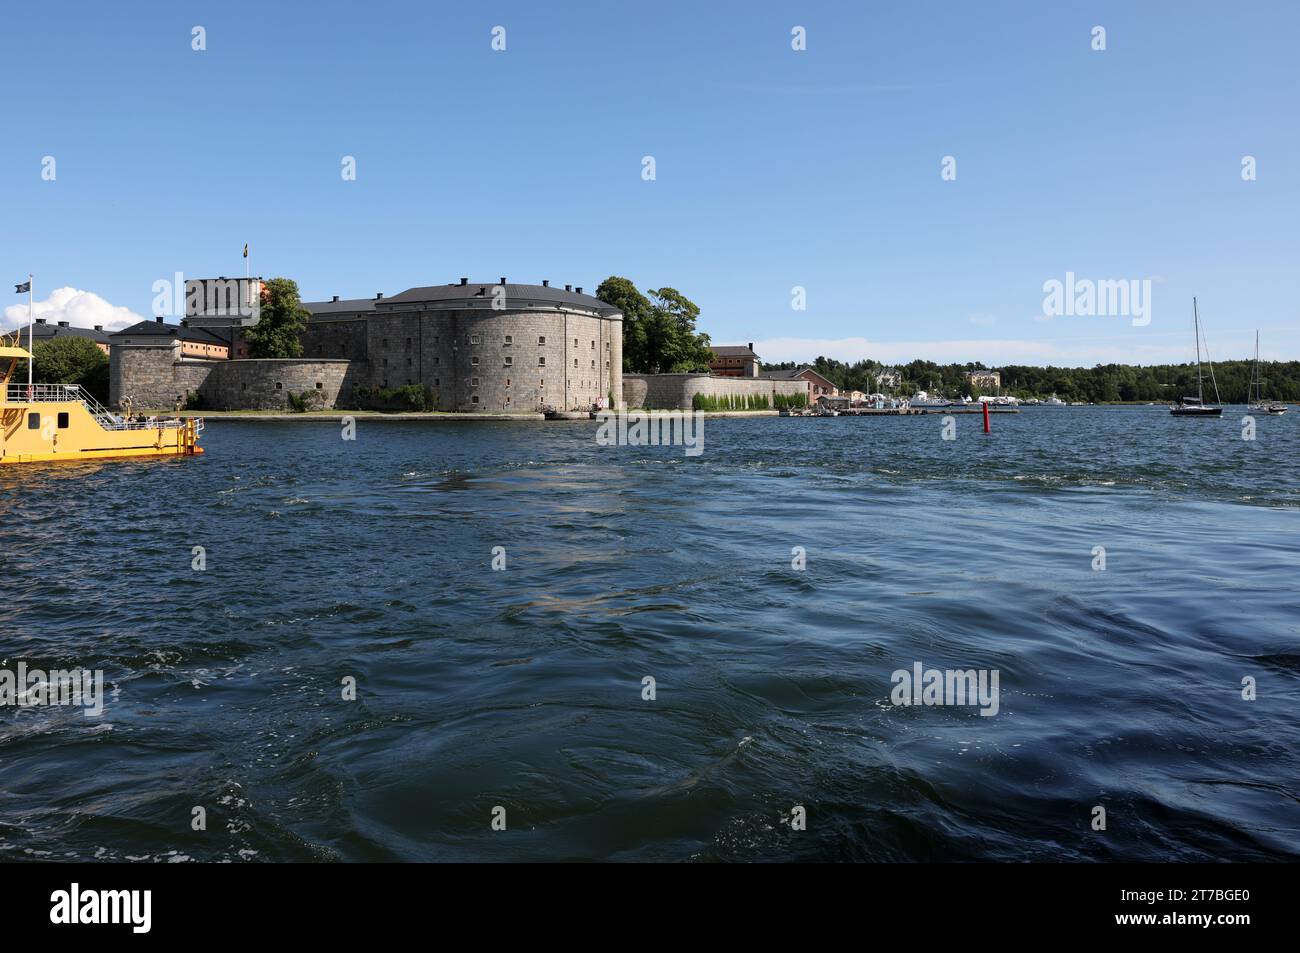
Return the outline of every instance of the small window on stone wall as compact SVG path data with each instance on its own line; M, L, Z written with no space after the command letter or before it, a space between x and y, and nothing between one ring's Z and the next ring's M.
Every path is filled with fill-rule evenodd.
M323 386L322 382L316 382L315 385L315 389L319 390L323 390Z
M504 360L505 366L512 366L512 356L507 355Z
M246 391L247 389L247 383L242 383L241 386L241 391Z
M471 400L473 404L478 404L479 402L479 398L477 395L473 395L475 396L472 396Z
M511 345L513 341L512 335L505 335L504 340L504 345Z
M282 390L283 386L282 382L276 382L275 387L276 390Z
M477 356L473 356L471 359L472 366L479 366L479 359Z
M538 341L538 345L546 345L546 340L545 336L539 336Z
M480 342L480 335L471 335L470 340L471 345L478 345Z
M471 379L471 386L475 387L479 386L479 378L476 377Z
M543 368L546 364L546 360L545 356L539 356L538 361L538 366Z

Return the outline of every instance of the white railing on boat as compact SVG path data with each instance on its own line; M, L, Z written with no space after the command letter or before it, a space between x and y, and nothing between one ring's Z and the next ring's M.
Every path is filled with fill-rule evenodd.
M104 407L92 396L77 384L33 384L9 383L6 397L9 404L17 404L37 402L54 403L81 403L104 430L124 430L175 429L184 426L185 421L181 419L153 417L128 419L113 413ZM200 423L197 429L203 429Z
M39 383L30 385L18 383L9 383L7 391L7 401L11 403L36 402L62 402L83 403L93 399L83 392L79 385L71 384L45 384Z

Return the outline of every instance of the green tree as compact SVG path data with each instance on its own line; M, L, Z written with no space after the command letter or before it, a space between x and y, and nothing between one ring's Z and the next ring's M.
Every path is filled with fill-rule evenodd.
M623 370L630 373L636 372L646 365L646 324L651 312L651 303L635 286L630 279L611 275L601 283L596 292L596 297L620 310L623 314L622 337Z
M310 316L310 312L302 306L298 287L295 281L285 278L271 278L263 286L259 323L243 332L252 358L291 358L301 356L302 348L300 336Z
M648 359L662 373L675 373L706 371L713 354L709 346L709 335L696 332L696 324L700 311L699 307L675 289L665 287L648 291L653 303L648 331Z
M37 383L60 384L79 384L100 402L107 401L109 359L94 342L86 338L57 336L49 340L35 343L33 350L34 357L33 380ZM14 381L25 382L26 362L22 361L16 370Z
M641 293L629 279L612 276L601 283L596 292L597 297L623 312L623 370L628 373L675 373L706 370L712 356L708 335L696 331L696 322L700 313L700 308L674 288L668 287L648 291L649 297Z

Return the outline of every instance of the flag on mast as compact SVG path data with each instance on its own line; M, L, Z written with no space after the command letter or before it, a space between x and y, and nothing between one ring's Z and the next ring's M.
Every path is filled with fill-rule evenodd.
M29 293L31 289L31 282L29 281L15 285L15 293Z
M247 242L243 249L243 256L246 260L249 256L249 246Z

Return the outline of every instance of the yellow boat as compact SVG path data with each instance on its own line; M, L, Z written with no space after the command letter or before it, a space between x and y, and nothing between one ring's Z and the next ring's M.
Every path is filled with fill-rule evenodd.
M136 457L201 455L197 437L203 428L201 419L134 418L119 416L107 410L78 385L14 383L12 379L18 361L32 358L26 349L0 342L0 465Z

